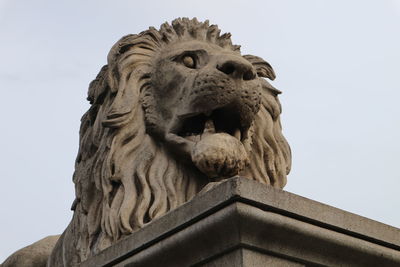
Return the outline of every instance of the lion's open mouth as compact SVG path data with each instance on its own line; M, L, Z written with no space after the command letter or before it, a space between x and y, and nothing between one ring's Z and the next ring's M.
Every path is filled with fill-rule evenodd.
M176 141L181 139L182 143L178 141L182 147L186 147L186 151L190 156L193 164L211 180L216 180L237 175L248 163L248 156L242 142L246 137L248 129L242 126L240 113L231 108L224 107L209 111L184 117L175 135L177 137Z
M245 167L248 163L248 156L244 146L245 142L248 138L249 126L246 126L252 123L248 121L249 116L240 111L240 107L231 105L209 110L176 116L175 124L166 135L166 141L173 147L174 151L190 157L193 164L211 180L215 180L224 177L230 177L239 174Z
M243 141L246 137L248 128L241 125L240 120L240 115L236 111L231 108L223 107L225 108L219 108L215 110L193 115L185 116L180 125L177 129L176 134L181 137L196 142L200 140L201 136L204 132L217 133L226 133L236 138L240 141Z

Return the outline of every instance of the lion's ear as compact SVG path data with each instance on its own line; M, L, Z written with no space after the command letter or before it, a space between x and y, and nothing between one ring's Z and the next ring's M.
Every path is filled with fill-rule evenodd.
M244 55L243 57L251 63L256 69L258 76L267 78L271 80L274 80L276 77L275 73L271 65L267 62L261 58L256 56L250 55Z

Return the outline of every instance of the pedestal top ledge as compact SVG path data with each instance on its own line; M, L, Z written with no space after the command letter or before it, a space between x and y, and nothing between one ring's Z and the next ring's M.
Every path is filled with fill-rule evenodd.
M190 201L163 216L81 264L81 266L322 266L400 266L400 229L317 202L294 194L241 177L234 177L217 185L209 191L200 194Z

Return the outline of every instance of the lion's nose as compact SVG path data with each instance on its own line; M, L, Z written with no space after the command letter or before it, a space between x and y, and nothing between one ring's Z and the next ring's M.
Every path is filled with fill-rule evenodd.
M252 67L251 63L241 58L230 58L225 60L220 63L218 63L216 68L220 71L236 79L241 79L246 81L255 79L256 77L256 73L253 66Z

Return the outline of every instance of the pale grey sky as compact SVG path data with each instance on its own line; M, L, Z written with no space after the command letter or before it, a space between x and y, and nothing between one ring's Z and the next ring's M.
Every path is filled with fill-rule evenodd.
M274 85L283 92L281 99L283 107L282 124L293 153L293 167L285 190L352 212L395 226L400 228L400 104L400 0L352 1L345 0L215 1L88 1L0 0L0 80L1 100L0 163L2 185L0 189L0 263L14 251L47 235L61 233L73 215L69 209L75 195L71 179L78 146L79 119L89 106L85 99L88 85L106 61L106 55L113 44L124 35L141 31L178 17L196 17L200 20L208 19L226 32L232 32L234 43L242 45L242 52L261 56L272 64L277 74Z

